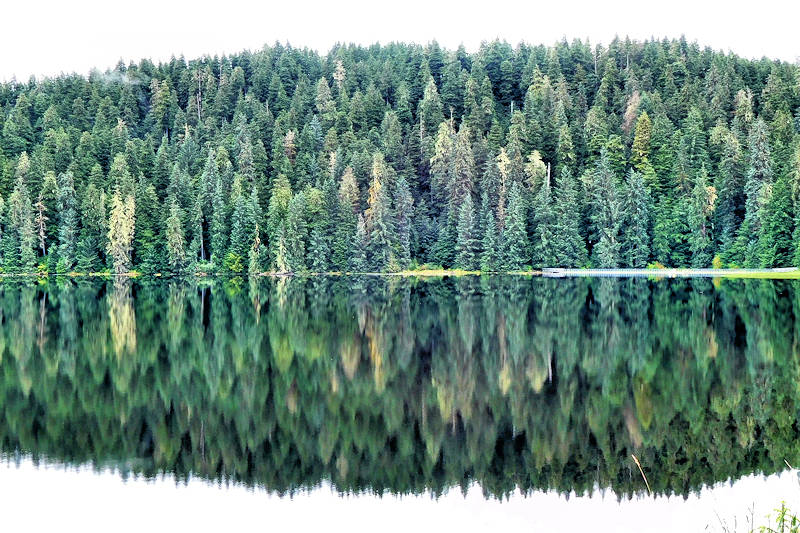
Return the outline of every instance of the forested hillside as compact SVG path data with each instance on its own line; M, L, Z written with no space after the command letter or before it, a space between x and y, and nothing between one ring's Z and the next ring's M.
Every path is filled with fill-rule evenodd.
M214 272L395 271L422 265L495 271L557 266L642 267L655 262L670 266L786 266L800 263L800 67L775 61L750 61L679 40L638 42L616 40L607 47L564 41L551 47L489 42L475 54L441 49L438 45L337 46L326 55L278 44L233 56L120 65L108 72L0 84L0 195L2 272Z

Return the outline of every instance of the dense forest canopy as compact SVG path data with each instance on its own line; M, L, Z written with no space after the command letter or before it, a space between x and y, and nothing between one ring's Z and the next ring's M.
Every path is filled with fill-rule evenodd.
M341 492L435 493L478 481L486 494L501 497L514 491L555 490L566 495L610 488L623 497L647 490L630 454L638 456L655 494L684 494L755 472L772 475L800 462L798 411L800 407L800 287L794 282L697 280L532 279L518 276L489 276L437 279L315 276L295 278L252 278L239 289L235 281L200 287L193 283L151 281L116 284L86 280L18 286L5 281L0 288L0 456L116 468L123 473L232 480L282 493L313 488L325 479Z
M549 47L487 42L476 53L410 44L335 47L326 55L281 44L232 56L119 65L113 71L0 84L0 178L2 271L226 272L383 271L425 265L494 271L557 266L642 267L655 262L670 266L784 266L800 264L800 66L766 59L751 61L679 40L647 41L614 40L607 47L566 40Z

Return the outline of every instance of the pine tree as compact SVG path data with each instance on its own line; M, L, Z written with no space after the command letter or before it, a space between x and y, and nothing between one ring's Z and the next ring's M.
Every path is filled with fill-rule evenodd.
M237 177L232 188L230 203L232 207L230 221L230 239L227 254L235 254L241 262L248 257L254 225L253 220L252 205L242 189L242 183L238 176Z
M57 208L58 216L58 255L57 272L64 273L72 270L76 261L76 249L78 233L78 216L76 196L72 172L68 171L59 175L58 182Z
M302 191L294 195L290 201L288 207L284 229L283 239L285 242L285 249L286 263L290 272L304 272L307 270L306 261L306 248L307 230L308 228L305 214L306 208L306 200L304 192Z
M170 205L169 217L165 220L166 242L168 264L170 271L179 274L184 272L187 264L187 256L185 246L185 240L182 219L182 213L177 201L174 197L169 203Z
M713 252L713 242L711 232L711 223L710 216L713 210L714 196L713 189L709 188L705 167L701 167L695 182L690 211L690 218L689 223L692 230L690 237L690 247L692 255L691 263L694 268L707 268L711 263Z
M310 267L313 272L321 273L329 271L329 265L328 258L330 254L330 248L323 228L319 224L312 229L309 241L309 250L308 255L310 259Z
M772 176L772 165L768 140L768 133L766 123L760 118L753 123L748 140L750 156L750 160L744 189L746 198L744 220L739 231L737 247L743 255L732 259L736 261L743 259L744 267L755 268L760 264L759 235L762 230L766 206L771 192Z
M759 266L769 268L785 267L793 264L794 254L793 234L795 221L792 214L793 208L788 176L782 176L775 183L763 212L763 227L759 237L760 241L758 247L760 253Z
M576 268L585 265L587 258L586 246L580 232L581 213L578 200L575 180L568 169L562 169L555 195L554 218L554 251L555 259L554 266L570 268Z
M511 186L509 194L506 221L503 230L503 263L506 270L520 270L527 262L529 256L529 244L526 229L526 207L520 183L514 182Z
M478 245L479 241L478 234L478 230L475 218L474 207L471 195L467 195L464 199L459 210L457 229L456 254L454 266L461 269L468 270L475 270L478 266Z
M409 185L405 177L400 177L397 182L394 195L394 219L396 235L397 249L396 255L399 268L404 269L408 267L411 257L411 229L413 213L413 199Z
M483 271L497 271L500 266L499 249L497 225L494 213L490 206L490 202L487 194L483 194L481 217L483 231L482 244L482 250L480 258L480 269Z
M77 266L79 271L87 273L102 271L105 261L105 255L108 229L106 211L106 194L91 182L85 191L83 200L81 204L81 228L78 249Z
M281 241L279 237L279 233L284 226L290 202L293 196L291 187L287 178L284 174L280 174L274 182L267 212L267 234L273 266L276 264L278 251L277 249Z
M133 239L135 227L135 202L133 194L123 195L118 188L111 197L111 211L108 226L108 235L107 252L111 259L114 273L118 275L126 274L130 271Z
M630 268L643 268L647 266L650 254L650 237L649 231L651 198L645 185L642 174L632 169L627 176L622 203L622 214L623 218L620 239L621 262L623 266Z
M355 236L355 241L352 255L350 259L350 271L357 273L362 273L367 271L368 267L368 261L366 252L368 247L369 242L367 233L365 220L363 216L359 214L357 222L357 228Z
M6 229L3 241L3 247L4 271L9 272L18 272L31 273L35 271L36 255L35 248L37 240L34 218L34 213L26 182L28 170L27 158L20 157L19 163L18 161L16 184L7 204Z
M365 221L368 238L368 253L371 269L378 272L390 269L395 270L399 268L394 251L393 241L395 234L395 229L391 214L391 204L388 189L375 175L369 190L368 207L365 213Z
M535 230L535 238L533 242L533 267L538 268L551 267L557 263L556 249L556 240L561 238L554 233L555 221L549 172L548 172L537 193L533 203L533 222ZM568 172L569 166L561 167Z
M592 252L595 265L600 268L612 268L618 266L620 261L620 251L619 232L622 220L622 214L621 203L618 196L617 179L613 172L607 151L603 149L594 171L591 185L589 189L590 201L593 207L590 218L594 236L597 240Z
M212 212L210 232L210 238L211 258L217 268L221 267L225 257L226 253L228 239L227 226L227 209L221 177L217 176L217 181L212 194Z

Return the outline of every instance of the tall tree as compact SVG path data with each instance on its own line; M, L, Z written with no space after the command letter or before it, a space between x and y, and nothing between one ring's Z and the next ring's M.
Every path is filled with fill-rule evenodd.
M111 197L111 210L108 225L108 237L107 250L112 262L112 266L115 274L122 275L127 274L131 267L131 256L135 224L135 202L133 194L124 195L118 188Z

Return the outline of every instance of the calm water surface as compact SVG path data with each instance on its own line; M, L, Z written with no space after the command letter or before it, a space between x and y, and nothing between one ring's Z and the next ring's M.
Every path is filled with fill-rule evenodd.
M505 525L585 530L570 513L579 512L593 528L656 530L684 525L700 530L743 521L752 505L761 516L783 500L800 502L800 483L791 465L800 465L800 319L800 286L796 282L683 280L544 279L485 277L436 280L324 278L217 281L213 283L51 281L46 285L0 285L0 454L0 492L4 515L21 517L45 499L51 517L103 525L102 514L120 504L139 517L218 513L252 518L263 526L267 515L333 528L347 517L390 519L390 529L460 524L458 529L487 529ZM81 506L76 502L103 502L90 513L69 516ZM631 457L639 458L653 496Z

